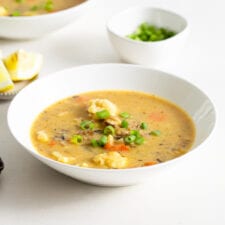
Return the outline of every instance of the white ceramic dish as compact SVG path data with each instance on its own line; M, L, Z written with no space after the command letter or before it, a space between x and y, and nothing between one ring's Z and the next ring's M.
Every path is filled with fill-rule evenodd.
M212 103L206 95L192 84L175 76L162 72L139 66L122 64L100 64L92 65L82 66L62 71L48 76L35 81L18 93L11 103L8 112L8 124L11 131L16 140L30 153L39 160L58 171L79 180L96 185L117 186L131 185L148 180L154 175L165 170L170 166L179 166L176 162L180 161L191 155L199 149L201 144L206 140L214 128L215 120L215 111ZM63 164L40 155L33 146L30 139L30 131L31 125L38 114L48 106L57 101L66 97L93 90L102 90L105 89L119 89L134 90L152 93L165 98L179 105L191 115L196 125L197 133L196 140L192 150L183 156L167 162L148 167L125 169L98 169L84 168Z
M139 6L130 8L117 14L110 19L107 24L107 30L112 44L119 55L123 60L129 63L134 63L154 67L158 67L163 65L167 65L175 62L182 49L184 46L188 36L189 30L188 22L184 17L173 12L165 9L153 8L149 6ZM139 25L144 22L160 27L163 27L175 31L177 34L171 38L165 40L153 42L149 42L135 41L128 38L126 36L134 32Z
M79 18L83 13L85 13L90 6L93 0L87 0L85 2L73 7L53 13L35 16L30 16L8 17L0 16L0 37L10 39L29 39L38 38L49 34L73 22Z
M26 80L18 82L15 82L14 84L14 88L15 89L4 92L0 92L0 100L9 100L15 97L16 94L29 84L35 79L31 79L33 80Z

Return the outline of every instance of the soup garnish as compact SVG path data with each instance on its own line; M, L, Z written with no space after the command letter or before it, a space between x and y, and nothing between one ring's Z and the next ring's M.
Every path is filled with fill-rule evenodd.
M82 94L64 99L50 106L41 113L34 122L31 131L31 136L33 144L40 154L63 163L84 167L121 169L126 168L149 166L164 162L180 156L188 152L194 142L195 134L195 126L188 114L174 104L153 95L132 91L96 91Z
M162 27L158 27L154 25L150 24L147 23L147 22L143 22L145 23L140 24L135 31L131 34L127 35L127 37L133 40L148 42L161 41L172 37L177 34L173 31L169 29Z
M0 159L0 174L1 172L4 168L4 164L1 158Z

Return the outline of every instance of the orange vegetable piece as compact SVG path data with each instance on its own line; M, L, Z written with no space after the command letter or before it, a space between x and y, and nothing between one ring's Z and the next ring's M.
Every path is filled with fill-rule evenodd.
M165 120L166 119L166 115L162 112L152 112L149 116L149 117L152 121L161 122Z
M108 143L104 146L104 149L111 151L128 151L129 149L129 147L127 145L123 144L116 144L112 145Z
M83 96L79 96L75 98L75 102L78 103L83 103L89 100L87 97Z
M54 140L51 140L48 144L49 146L53 146L57 144L56 143Z
M144 163L144 166L151 166L157 164L157 163L153 161L149 161L149 162Z

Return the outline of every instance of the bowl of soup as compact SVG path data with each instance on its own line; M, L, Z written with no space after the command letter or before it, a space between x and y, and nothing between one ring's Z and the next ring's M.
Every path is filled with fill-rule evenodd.
M8 111L8 125L15 139L30 153L35 157L52 168L66 175L87 183L106 186L122 186L135 184L148 180L153 176L163 172L174 166L179 167L179 162L192 156L205 144L215 125L215 109L209 98L193 84L174 75L140 66L120 64L97 64L77 67L58 72L36 81L25 88L13 99Z
M0 36L1 38L18 39L29 39L42 37L55 31L73 22L79 18L83 14L87 11L93 1L91 0L36 0L31 1L23 0L25 1L17 0L3 0L0 4L0 27L1 25Z

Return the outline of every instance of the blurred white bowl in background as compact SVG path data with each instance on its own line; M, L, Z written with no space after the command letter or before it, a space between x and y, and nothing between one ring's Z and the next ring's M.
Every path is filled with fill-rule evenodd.
M5 16L0 16L0 37L10 39L30 39L42 37L62 28L78 19L81 15L85 13L92 4L92 0L87 0L80 4L70 8L52 13L42 14L44 15L30 16L19 16L15 17Z

